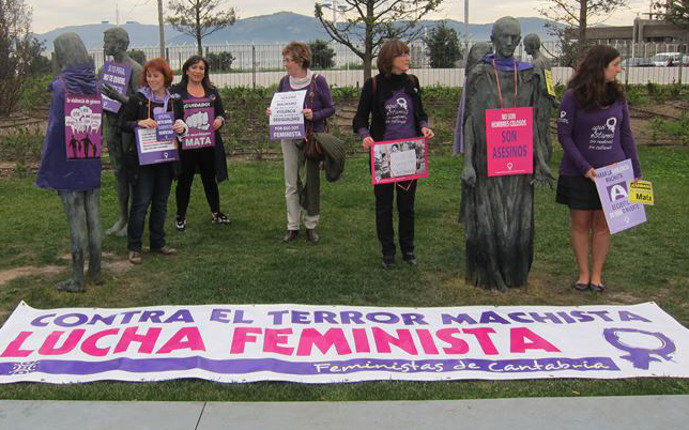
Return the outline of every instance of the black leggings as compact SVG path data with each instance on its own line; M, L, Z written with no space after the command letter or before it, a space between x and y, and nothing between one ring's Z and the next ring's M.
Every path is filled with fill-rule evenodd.
M192 182L197 169L200 173L206 197L212 213L216 213L220 211L219 193L218 186L216 181L215 148L211 147L183 151L181 158L182 170L181 176L179 177L176 189L177 217L185 218L189 202Z
M403 255L414 252L414 205L417 180L407 182L393 183L374 185L374 189L376 208L376 226L378 237L381 243L383 256L394 256L396 251L394 241L393 214L393 202L396 192L397 196L397 206L399 217L399 244Z

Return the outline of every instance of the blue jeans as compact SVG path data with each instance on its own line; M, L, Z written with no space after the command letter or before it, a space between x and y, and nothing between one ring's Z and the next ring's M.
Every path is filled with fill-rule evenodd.
M139 166L138 180L133 184L132 206L130 212L128 228L128 250L133 251L142 251L142 238L146 214L151 204L151 211L149 219L150 249L159 249L166 245L164 227L167 208L167 203L171 188L172 176L172 167L168 164L158 164L154 165Z

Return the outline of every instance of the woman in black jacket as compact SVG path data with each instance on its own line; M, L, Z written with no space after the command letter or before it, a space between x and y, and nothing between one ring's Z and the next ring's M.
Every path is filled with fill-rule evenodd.
M176 254L176 250L166 244L164 226L168 199L172 180L180 166L174 161L140 165L137 148L131 148L127 154L127 166L133 177L132 200L128 228L129 262L139 265L142 261L142 238L146 214L151 204L151 211L149 222L150 244L151 251L167 255ZM168 90L173 78L173 73L166 61L160 57L147 62L144 66L140 82L141 87L134 96L130 98L125 106L120 126L126 132L135 132L137 128L157 128L156 115L167 112L173 112L174 122L172 127L177 136L175 140L182 136L186 130L181 103L173 97Z
M379 53L377 62L380 73L364 83L357 111L353 121L354 132L362 138L364 148L370 147L374 142L410 138L421 136L431 138L435 135L428 125L428 118L423 109L418 79L413 75L408 75L410 60L409 48L403 41L389 40L384 43ZM414 252L414 203L417 180L402 182L374 185L374 191L376 202L376 224L378 237L382 246L382 267L387 268L394 263L396 251L392 218L392 203L397 189L397 204L399 215L399 243L404 261L413 266L417 262Z
M186 214L189 202L192 182L196 171L200 173L206 198L211 211L213 223L226 224L230 222L229 218L220 211L220 201L218 183L227 179L227 164L225 150L219 130L225 122L225 112L220 95L209 79L209 64L203 57L196 55L189 58L183 65L181 83L170 88L172 93L179 94L184 101L199 99L210 99L214 109L214 119L212 124L206 124L215 132L215 146L184 149L180 151L182 167L182 172L178 180L176 191L177 212L176 227L178 231L184 231L186 227ZM187 112L185 119L189 116Z

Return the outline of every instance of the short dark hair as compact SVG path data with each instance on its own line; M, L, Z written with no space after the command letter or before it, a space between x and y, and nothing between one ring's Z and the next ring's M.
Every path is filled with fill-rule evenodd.
M174 77L174 73L165 59L161 58L155 58L148 61L144 64L143 69L139 81L140 86L147 86L146 75L149 69L156 70L164 75L164 82L166 88L170 86Z
M312 55L310 47L306 43L293 41L283 48L282 53L283 56L288 56L295 62L300 64L302 68L306 69L310 67L311 63Z
M397 40L388 40L383 43L377 58L377 65L379 72L385 76L390 76L392 72L392 64L394 59L400 56L409 54L410 52L409 46L404 42Z

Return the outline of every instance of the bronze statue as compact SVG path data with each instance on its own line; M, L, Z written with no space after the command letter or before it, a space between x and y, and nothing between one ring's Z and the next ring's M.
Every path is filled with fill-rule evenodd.
M111 228L106 231L107 234L114 234L121 237L126 237L129 211L129 198L131 191L131 184L124 163L123 156L134 143L133 134L122 131L119 125L119 118L122 113L122 108L116 113L104 110L104 133L107 140L108 153L111 165L115 174L119 209L119 218ZM112 56L115 63L129 65L130 75L126 94L121 95L106 83L102 87L103 94L124 104L127 102L128 98L136 93L139 80L142 70L142 66L127 55L127 49L129 45L129 35L122 27L114 27L104 31L104 50L106 55Z
M465 159L462 177L465 202L464 209L466 232L466 281L484 288L504 290L511 287L521 286L526 283L533 258L534 221L533 214L533 182L548 183L552 178L545 156L545 142L539 132L541 127L533 124L533 140L534 174L489 177L487 170L487 157L486 109L520 107L539 107L540 79L531 64L522 63L514 59L513 54L520 41L520 24L514 17L504 17L494 23L491 38L495 53L486 55L469 75L465 122L463 127Z
M47 128L42 151L41 164L38 171L36 183L39 187L56 191L61 198L69 226L72 260L72 278L58 283L58 290L70 292L83 292L85 288L84 268L85 252L89 254L88 280L98 285L103 281L101 269L101 251L102 235L99 212L99 201L101 166L100 158L88 158L70 161L67 156L65 109L65 99L68 94L73 95L97 97L99 93L92 60L80 38L74 33L67 33L59 36L54 40L55 54L55 62L60 72L49 88L52 96ZM96 113L89 120L100 122L100 115ZM99 128L92 133L100 133Z
M553 85L551 65L549 60L544 56L540 50L541 44L540 38L536 34L532 33L524 37L523 43L526 53L532 57L532 63L540 78L540 100L537 112L538 124L543 127L541 131L546 144L547 152L545 156L546 161L549 165L551 159L552 149L550 126L551 109L560 107L555 96ZM549 78L551 87L547 86ZM549 75L548 80L545 74Z

